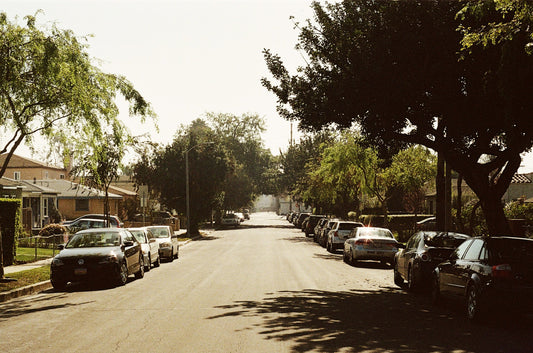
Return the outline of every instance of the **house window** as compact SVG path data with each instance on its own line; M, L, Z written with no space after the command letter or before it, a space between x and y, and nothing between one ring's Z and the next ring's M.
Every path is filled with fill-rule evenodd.
M75 202L75 207L76 211L89 211L89 199L76 199Z
M48 198L44 198L43 201L43 215L44 217L48 217L49 204L49 200Z
M19 171L15 171L14 174L14 180L20 180L21 178L21 172Z
M64 174L60 174L59 176L61 180L65 179L65 175Z

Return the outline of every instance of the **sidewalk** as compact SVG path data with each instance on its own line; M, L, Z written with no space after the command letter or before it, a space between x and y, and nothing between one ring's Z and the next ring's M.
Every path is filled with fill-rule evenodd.
M6 276L10 274L27 270L38 268L50 264L52 260L52 258L48 258L46 259L45 259L34 262L18 265L13 265L5 267L4 268L4 273Z

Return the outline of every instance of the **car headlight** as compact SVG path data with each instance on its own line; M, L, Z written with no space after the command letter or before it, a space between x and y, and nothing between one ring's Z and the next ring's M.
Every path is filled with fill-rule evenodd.
M63 261L57 258L53 258L52 262L52 266L60 266L64 265Z
M118 261L117 255L115 254L111 254L106 256L99 261L99 264L112 263L117 263Z

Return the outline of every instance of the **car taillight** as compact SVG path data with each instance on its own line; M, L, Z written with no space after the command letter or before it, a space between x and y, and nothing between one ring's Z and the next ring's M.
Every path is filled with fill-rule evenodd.
M359 239L355 241L355 244L358 245L364 245L362 246L366 245L371 242L369 239Z
M512 269L510 264L499 264L501 265L496 265L492 267L492 274L493 278L507 279L511 279L512 277Z
M339 236L338 231L335 231L334 234L335 237L338 237Z
M424 252L420 254L420 259L425 262L430 261L431 259L431 258L428 253Z

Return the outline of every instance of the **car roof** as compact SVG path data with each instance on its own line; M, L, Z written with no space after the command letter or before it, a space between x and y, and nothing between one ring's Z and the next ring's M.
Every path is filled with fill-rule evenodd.
M461 238L468 239L466 238L471 238L471 236L465 234L453 232L437 231L421 231L417 232L423 234L424 238L431 238L429 239L436 237L448 237Z
M110 228L91 228L79 231L75 234L90 233L110 232L120 233L126 230L123 228L114 228L108 227Z

